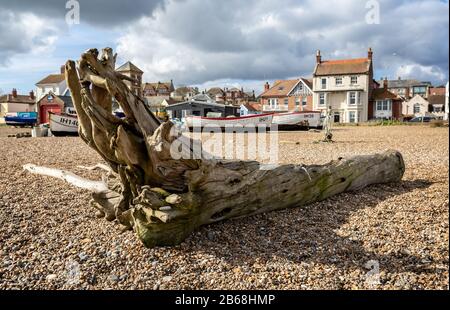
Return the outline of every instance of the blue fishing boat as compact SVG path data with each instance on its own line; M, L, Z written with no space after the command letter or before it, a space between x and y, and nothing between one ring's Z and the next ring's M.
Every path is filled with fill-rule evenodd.
M23 127L30 126L34 126L38 121L38 117L37 112L14 112L12 113L7 113L5 116L5 123L10 126Z

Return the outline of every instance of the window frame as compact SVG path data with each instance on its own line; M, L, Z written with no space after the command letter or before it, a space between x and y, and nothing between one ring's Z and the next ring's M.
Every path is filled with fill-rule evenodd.
M353 85L357 85L358 83L358 76L351 76L350 79L350 84ZM353 80L355 79L356 81Z
M325 78L321 78L321 89L327 89L327 79Z
M342 86L343 84L343 78L341 77L335 77L335 85L338 86ZM340 81L339 83L337 82Z

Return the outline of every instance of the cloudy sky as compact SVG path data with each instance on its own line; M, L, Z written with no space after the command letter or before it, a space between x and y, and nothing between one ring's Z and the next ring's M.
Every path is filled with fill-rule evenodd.
M448 80L449 30L448 0L303 0L132 0L78 0L80 7L80 24L70 25L66 24L66 0L0 0L0 89L5 93L15 87L21 92L30 92L36 82L48 74L57 72L67 59L77 59L81 52L91 47L113 47L119 54L119 62L130 60L145 72L144 81L160 81L173 79L176 85L198 85L201 89L213 86L241 86L261 92L264 81L311 76L315 60L315 51L320 48L324 59L355 57L366 57L369 45L374 51L375 77L408 78L431 81L436 84L442 84ZM379 6L379 23L371 23L374 11Z

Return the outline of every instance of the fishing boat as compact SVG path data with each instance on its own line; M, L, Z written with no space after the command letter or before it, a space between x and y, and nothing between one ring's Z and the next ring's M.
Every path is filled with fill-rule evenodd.
M274 113L272 123L278 125L278 129L288 129L311 128L318 128L322 127L322 123L321 112L317 111L304 111L300 112Z
M51 133L55 136L78 136L78 119L76 115L62 114L56 114L49 111L49 121Z
M38 120L37 116L37 112L14 112L12 113L6 113L5 118L5 123L10 126L23 127L30 126L30 127L34 126L37 122Z
M185 121L186 126L190 128L197 127L219 127L221 128L237 126L249 126L257 127L261 126L268 127L272 124L273 114L262 114L258 115L254 115L238 117L210 117L190 116L186 116Z

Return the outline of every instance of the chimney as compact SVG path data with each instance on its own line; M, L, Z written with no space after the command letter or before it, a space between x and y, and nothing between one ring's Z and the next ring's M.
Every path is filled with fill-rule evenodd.
M30 97L33 101L35 98L34 91L32 90L29 94Z
M320 64L322 61L321 57L321 53L320 50L317 50L316 56L316 60L317 64Z
M14 87L12 91L12 95L15 99L17 96L17 91Z
M60 68L60 72L61 74L65 74L65 65L62 65Z
M371 47L369 47L368 52L368 59L372 60L373 56L373 52Z
M388 81L386 76L383 82L383 86L384 90L387 90L388 88Z
M270 89L270 86L268 82L266 82L264 86L264 90L267 91Z

